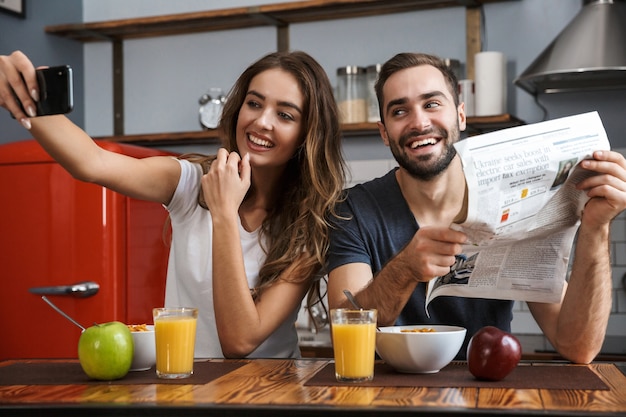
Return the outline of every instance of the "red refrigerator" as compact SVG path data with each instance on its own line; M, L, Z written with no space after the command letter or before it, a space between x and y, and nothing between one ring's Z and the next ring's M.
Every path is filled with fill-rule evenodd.
M53 310L42 298L42 294L84 326L116 320L129 324L152 323L151 308L163 305L167 262L169 250L168 239L167 213L162 205L129 198L96 185L75 180L32 139L0 145L0 275L2 283L0 296L0 360L16 358L76 358L78 340L81 330ZM112 151L138 157L173 154L132 145L98 141L99 146Z

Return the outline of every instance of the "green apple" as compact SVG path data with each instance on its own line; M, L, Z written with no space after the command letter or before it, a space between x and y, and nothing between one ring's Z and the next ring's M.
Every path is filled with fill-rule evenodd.
M128 373L132 362L134 350L133 338L130 331L126 325L117 321L94 325L84 330L79 338L78 347L78 355L81 366L85 373L91 378L101 380L113 380L122 378Z

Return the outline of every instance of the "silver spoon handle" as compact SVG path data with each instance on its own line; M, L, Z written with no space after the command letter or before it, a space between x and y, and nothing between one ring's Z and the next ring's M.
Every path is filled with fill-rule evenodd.
M359 304L354 296L349 290L345 289L344 288L343 292L347 298L356 309L363 310L363 307ZM377 324L376 328L379 332L380 330L380 329Z
M45 296L42 296L42 299L61 315L84 331L86 329L85 328L72 318L64 312L53 303Z
M357 309L362 310L363 308L356 300L352 293L348 290L346 289L342 291L344 294L353 306Z

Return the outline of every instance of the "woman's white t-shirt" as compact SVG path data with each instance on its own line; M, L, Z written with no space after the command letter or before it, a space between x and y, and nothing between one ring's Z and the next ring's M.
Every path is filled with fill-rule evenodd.
M195 307L199 309L195 349L195 358L223 358L216 328L212 284L213 275L212 266L212 227L211 212L198 205L198 196L202 174L201 166L185 160L179 160L181 167L181 178L171 201L166 207L170 215L172 226L172 244L170 250L166 286L165 307ZM288 319L255 350L247 357L254 358L300 358L297 333L295 325L300 305L299 303ZM240 223L239 228L246 272L249 288L255 288L259 279L258 272L266 257L260 244L258 231L247 232Z

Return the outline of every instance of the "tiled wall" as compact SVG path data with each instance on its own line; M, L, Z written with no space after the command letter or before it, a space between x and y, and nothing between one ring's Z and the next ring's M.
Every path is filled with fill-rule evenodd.
M609 353L626 354L626 281L626 222L626 211L613 221L611 232L612 238L611 248L613 272L613 308L607 331L607 336L603 351ZM530 336L525 338L526 343L533 346L525 346L525 350L553 350L545 339L524 302L516 302L512 327L513 333ZM383 160L349 161L350 177L349 186L383 175L396 165L395 159ZM302 320L306 320L302 314Z

